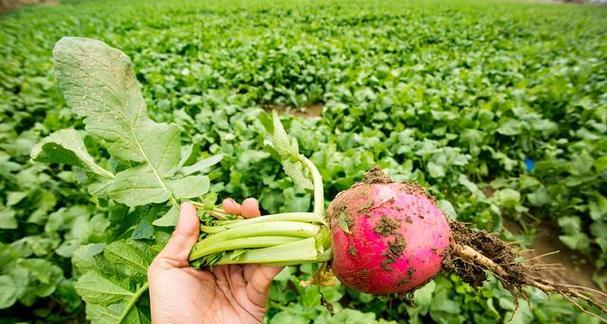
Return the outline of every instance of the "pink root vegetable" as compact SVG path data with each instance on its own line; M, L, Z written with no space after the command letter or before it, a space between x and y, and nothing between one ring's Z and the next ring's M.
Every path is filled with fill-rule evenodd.
M414 184L390 183L389 179L385 180L380 172L379 177L373 178L357 185L339 194L329 207L328 214L332 234L333 258L332 269L341 282L350 287L368 293L377 294L400 293L413 290L431 279L440 271L443 259L450 242L451 230L445 217L434 201L421 188Z
M365 180L338 194L329 206L327 213L331 233L333 254L332 269L336 277L346 286L360 291L377 295L410 292L422 286L442 271L459 274L465 282L475 287L481 286L486 278L486 270L492 272L505 288L513 294L516 302L518 297L526 297L524 286L536 287L545 292L558 293L577 305L576 300L586 302L607 313L607 308L595 297L607 295L594 289L549 281L542 277L543 265L519 261L521 257L517 251L494 235L483 231L470 230L462 223L448 221L433 199L420 186L410 183L393 183L379 168L374 168L365 175Z

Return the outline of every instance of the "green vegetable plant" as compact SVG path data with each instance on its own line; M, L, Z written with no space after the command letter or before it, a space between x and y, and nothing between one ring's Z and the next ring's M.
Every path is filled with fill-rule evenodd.
M605 289L607 198L605 75L607 59L604 7L501 1L271 1L128 1L117 7L113 1L61 1L55 6L26 6L0 15L0 194L0 322L84 322L85 303L75 289L76 281L91 269L132 292L144 283L139 268L111 260L112 241L146 247L152 256L165 242L177 213L168 202L131 207L88 192L86 187L97 180L83 167L32 161L29 153L41 139L60 129L74 128L83 136L86 149L97 165L115 174L137 164L112 158L102 140L83 132L83 119L67 106L50 56L54 44L65 35L79 35L99 39L121 49L132 59L151 120L176 125L180 130L182 157L188 156L180 172L208 176L212 192L193 199L214 209L214 196L241 198L257 197L265 214L313 210L313 191L294 185L264 144L263 110L278 109L287 132L298 141L300 152L314 162L322 176L327 200L362 179L364 171L378 164L396 181L414 180L427 188L450 218L492 231L532 248L534 234L553 226L554 240L560 240L586 263L598 288ZM314 264L289 267L274 285L266 319L269 323L346 322L380 320L463 323L528 322L596 322L562 297L535 292L516 309L513 298L492 278L478 291L454 275L439 277L416 295L414 308L398 296L370 296L341 286L319 288L336 309L333 316L323 306L316 286L301 287L298 282L312 279ZM142 322L147 321L145 292L135 305ZM506 230L514 220L525 231L514 236ZM109 309L122 308L120 300Z
M332 247L337 249L342 259L347 252L352 258L364 248L363 256L368 262L383 259L382 266L387 275L413 237L406 232L409 226L417 231L427 227L429 233L416 233L434 238L426 246L417 244L413 257L419 253L429 253L435 239L440 245L432 249L434 264L432 272L417 279L416 270L427 271L416 267L428 262L416 259L409 271L399 271L409 276L398 282L401 291L410 291L435 276L444 258L456 258L448 261L444 268L462 275L463 279L472 283L485 280L485 274L470 273L470 264L495 273L499 279L515 296L519 296L523 285L533 286L547 292L557 292L568 298L579 298L601 309L601 304L581 293L585 289L547 281L536 276L538 270L532 265L518 265L517 254L496 238L484 233L473 234L460 223L453 222L449 225L434 201L416 185L394 183L378 169L367 174L364 183L345 191L331 204L328 217L324 217L324 198L322 178L316 166L300 152L297 141L288 137L276 113L264 122L270 135L266 143L273 155L282 162L283 168L297 186L314 191L314 212L279 213L252 219L238 219L213 206L215 195L209 192L210 182L209 177L197 174L222 159L217 155L187 166L192 149L181 146L178 126L155 122L150 119L130 60L124 53L93 39L64 37L56 45L52 53L59 82L65 93L66 102L85 122L85 135L73 129L62 129L48 136L32 149L32 159L43 162L67 164L81 168L89 177L87 189L92 196L102 199L111 209L122 210L144 206L171 208L151 223L157 226L174 226L179 201L189 199L199 208L202 236L190 252L190 260L194 266L252 263L283 265L327 262L332 260ZM155 245L129 240L116 240L104 246L93 246L74 260L82 274L75 288L87 303L87 318L96 322L109 317L119 323L140 321L148 315L147 309L137 306L148 287L145 275L151 259L165 239L157 236ZM368 271L359 278L339 277L351 286L367 292L398 291L393 284L379 290L360 280L369 280L371 268L350 266L336 259L333 266L349 276ZM388 250L369 248L364 243L355 248L350 239L339 244L339 237L351 235L353 229L366 238L368 219L378 217L374 230ZM86 135L108 151L107 167L97 162L86 149ZM131 237L155 235L143 225ZM435 232L426 225L439 221L446 229ZM377 204L396 213L388 218L389 211L370 211ZM380 201L387 191L395 191L392 200ZM318 273L322 277L325 270L323 265ZM401 221L415 225L400 226ZM103 258L94 258L103 250ZM407 285L409 280L416 280L416 284Z
M68 164L82 169L88 176L87 192L118 212L148 205L164 204L170 207L163 216L153 221L153 226L175 226L179 201L191 199L200 210L203 221L208 221L209 216L220 219L201 227L203 233L212 234L195 245L190 258L202 265L240 263L273 263L282 265L325 262L331 259L330 238L323 214L324 198L321 176L313 163L299 153L296 141L290 141L278 118L274 115L269 145L282 162L285 170L300 186L314 191L314 212L280 213L243 221L235 220L213 206L213 194L206 195L210 185L209 178L201 173L222 159L218 155L187 165L192 149L181 145L178 128L175 124L157 123L150 119L130 60L124 53L93 39L66 37L58 41L53 51L53 58L60 85L64 90L66 102L84 120L85 130L63 129L52 133L32 149L31 155L34 160L42 162ZM105 246L90 246L76 257L76 266L82 274L75 288L87 303L87 317L97 322L107 315L118 322L129 321L146 316L147 312L136 307L138 300L147 291L146 271L157 247L130 240L117 240ZM85 141L89 136L100 143L110 157L101 164L88 153ZM102 252L103 260L91 259Z
M221 159L215 156L187 166L183 165L190 157L192 149L181 145L179 128L173 124L153 122L149 117L146 106L130 60L124 53L96 40L66 37L58 42L53 51L53 58L60 86L64 89L66 101L76 114L84 118L85 132L69 129L60 130L48 136L32 149L32 158L37 161L70 164L83 170L88 177L86 188L89 193L101 201L117 218L130 214L154 213L163 202L170 207L161 218L154 220L154 224L160 226L174 225L179 201L203 196L209 191L210 179L200 173ZM136 306L138 300L147 290L146 273L148 265L156 252L156 247L132 240L118 239L108 244L88 246L86 250L79 250L74 262L81 275L76 285L76 290L87 303L87 317L93 321L104 321L103 318L129 322L147 316L148 310L139 310ZM101 164L94 159L87 150L85 140L89 137L94 138L107 153L108 158ZM142 223L133 234L133 238L154 236L154 232L149 223ZM103 252L103 260L96 260L92 257ZM128 220L118 220L127 224Z

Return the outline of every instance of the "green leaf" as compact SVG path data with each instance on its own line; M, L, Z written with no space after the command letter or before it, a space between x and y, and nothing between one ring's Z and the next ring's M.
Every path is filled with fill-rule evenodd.
M220 162L223 158L223 154L218 154L199 161L192 165L183 167L180 172L185 175L190 175L197 172L201 172L205 171L212 166Z
M446 215L450 220L456 220L457 218L457 213L453 205L448 200L442 199L438 201L438 205L439 207Z
M460 175L458 179L459 184L460 184L467 188L470 192L479 197L485 198L485 196L483 192L479 189L477 185L469 180L465 175L461 174Z
M511 318L510 322L508 323L513 324L524 324L531 323L533 319L533 315L530 309L528 304L520 301L513 315L510 311L506 315L505 314L506 318Z
M428 283L414 292L414 301L416 306L426 309L431 305L432 297L436 287L436 284L433 280Z
M134 294L130 291L113 282L106 278L100 273L94 270L86 273L79 279L76 285L76 289L80 296L88 303L106 305L132 297Z
M138 275L145 276L147 273L147 269L153 257L153 254L145 253L146 250L138 248L123 241L116 241L107 245L104 250L104 255L108 261L120 265L129 270L129 275Z
M173 194L175 198L179 199L192 198L201 196L208 192L210 185L210 179L206 176L189 176L184 178L173 180L168 180L166 183L169 189Z
M427 165L428 171L431 177L436 178L440 178L445 176L445 171L443 167L443 166L436 164L432 162L429 162Z
M590 230L592 234L598 238L607 238L607 223L601 222L595 222L590 226Z
M292 179L294 183L304 189L308 189L309 190L313 189L313 184L308 175L304 174L307 170L300 161L293 162L289 159L282 161L283 169L288 176Z
M15 218L15 211L11 209L5 208L3 208L0 212L0 229L16 229L18 226L17 220Z
M447 297L446 291L438 293L433 299L430 308L431 313L438 312L444 312L450 314L458 314L460 311L460 304L459 304L452 300Z
M577 217L571 216L567 217L562 217L558 219L558 223L559 225L565 233L570 234L574 234L580 232L581 228L581 219Z
M155 226L163 227L167 227L176 226L179 215L179 210L176 206L172 206L163 216L155 220L151 223Z
M154 229L151 223L148 219L142 219L137 225L131 235L131 238L135 240L150 239L154 238Z
M505 121L501 124L497 130L497 132L503 135L512 136L517 135L521 133L523 124L521 121L513 119L505 119Z
M57 197L53 193L49 191L43 190L33 197L34 203L36 209L29 216L27 220L28 222L37 224L42 225L47 217L49 212L54 208L57 203Z
M589 204L590 216L593 220L597 221L603 219L604 216L607 216L607 198L602 195L598 193L594 193L590 198Z
M101 179L101 180L93 182L87 186L87 190L90 195L102 197L109 195L109 192L111 188L114 184L114 180L112 179Z
M30 288L27 293L30 296L27 295L23 297L34 300L37 297L46 297L52 294L63 277L63 271L56 265L47 260L41 259L21 259L17 261L17 266L27 270L30 280Z
M17 204L25 198L29 194L26 192L8 192L7 195L7 206L13 206Z
M520 204L520 194L518 191L508 188L496 191L491 198L491 200L495 201L497 205L507 208L513 208Z
M16 281L15 278L9 275L0 275L0 309L4 309L9 307L13 305L23 294L27 286L27 282L20 281Z
M178 126L158 123L149 119L146 106L130 60L125 54L99 41L84 38L64 37L54 46L53 57L60 85L64 92L66 102L79 116L84 117L87 132L103 139L113 157L128 161L143 162L141 166L123 171L116 175L116 182L110 190L110 196L114 199L130 206L164 202L170 198L171 194L166 183L167 178L174 174L179 164L181 151Z
M149 164L145 164L138 167L127 169L116 174L116 178L114 183L110 189L110 197L119 202L131 207L155 203L162 203L169 199L170 195L169 189L163 181L159 181L155 171Z
M589 247L590 241L587 235L583 233L573 233L575 234L563 235L559 236L559 239L568 247L575 250L586 251Z
M601 172L607 169L607 155L603 156L600 156L602 157L596 159L594 163L594 166L597 172Z
M537 189L533 192L526 195L530 203L534 206L540 207L545 205L549 203L550 201L550 197L548 193L544 187L541 187Z
M122 303L117 304L113 304L108 306L99 305L95 304L87 304L86 308L87 318L90 321L95 324L115 324L119 321L123 307Z
M295 324L305 324L309 323L309 320L301 316L291 313L287 311L282 311L280 312L270 319L269 323L272 324L280 324L284 323Z
M98 265L94 257L100 255L103 251L105 244L101 243L95 243L91 244L82 245L75 250L72 257L72 263L79 273L84 273L95 269Z
M81 167L88 171L97 175L103 178L114 178L114 174L96 164L93 158L87 151L82 137L79 132L73 129L64 129L56 132L45 138L32 149L31 156L34 160L49 163L62 163Z
M352 309L344 309L335 315L332 319L332 323L366 324L371 323L375 323L375 314L371 313L364 313L360 311Z
M76 37L64 37L57 42L53 50L53 59L59 83L63 91L67 104L79 115L85 118L86 130L90 133L100 137L107 142L110 154L121 159L140 162L149 161L150 150L155 151L163 145L144 146L142 141L148 144L157 143L165 143L167 138L174 138L173 131L167 136L159 132L144 131L145 126L155 128L155 124L148 119L146 106L133 70L133 65L128 57L122 52L96 40ZM149 135L159 135L159 137L146 138L138 136L143 131ZM173 158L170 154L160 160L167 161ZM179 147L177 147L176 163L179 161Z

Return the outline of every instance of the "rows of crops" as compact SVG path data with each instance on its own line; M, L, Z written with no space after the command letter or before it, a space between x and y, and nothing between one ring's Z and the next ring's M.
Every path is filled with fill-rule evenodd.
M213 191L221 192L220 197L258 197L265 213L310 209L312 195L293 184L263 146L263 127L258 116L266 109L323 106L321 117L283 116L288 132L298 140L301 151L317 165L324 179L327 199L361 179L364 171L378 164L396 180L416 180L438 197L445 213L478 227L501 232L504 218L522 223L527 233L514 237L526 245L540 222L557 225L562 243L591 259L596 270L595 282L604 289L607 255L607 9L601 7L498 2L297 2L285 1L212 4L195 2L63 2L56 6L23 8L0 16L0 319L10 321L82 321L86 309L74 286L79 276L99 258L105 243L121 238L152 246L167 239L171 229L151 225L165 211L163 206L128 209L91 198L83 186L84 170L56 164L48 165L31 161L30 151L45 135L67 127L82 128L82 123L66 105L52 70L51 49L62 35L93 37L125 51L132 60L153 120L178 123L183 143L193 145L192 161L223 152L224 160L209 173ZM530 304L522 303L515 314L512 297L491 279L478 292L455 276L441 276L410 296L373 297L341 287L302 287L299 281L310 277L314 266L306 265L283 270L272 287L268 321L277 323L401 321L474 322L590 322L595 320L560 298L532 291ZM108 154L90 141L88 151L111 168ZM140 302L141 320L147 321L146 300ZM333 313L321 304L321 295L335 307ZM128 287L137 284L136 278L120 283Z

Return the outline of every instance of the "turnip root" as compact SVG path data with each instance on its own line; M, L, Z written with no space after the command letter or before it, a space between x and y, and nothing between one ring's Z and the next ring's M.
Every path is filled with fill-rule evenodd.
M521 263L519 254L507 244L495 236L486 232L470 230L461 223L453 221L449 223L435 201L420 186L410 183L393 183L380 169L374 168L367 173L364 181L338 194L329 206L327 215L331 229L333 254L332 268L334 273L341 282L354 289L373 294L405 293L420 287L435 276L442 270L456 273L473 286L479 287L486 278L486 269L494 274L505 288L515 296L526 297L522 288L526 286L533 286L545 292L559 293L577 305L574 299L584 300L605 311L605 307L593 297L582 294L589 291L604 295L600 292L588 288L556 283L542 278L540 268L531 264Z
M378 168L368 172L365 181L339 194L330 205L327 214L332 232L333 258L332 269L341 282L352 288L368 293L379 294L406 292L422 285L437 274L441 268L444 254L449 245L451 234L448 222L433 200L418 186L413 184L391 183Z

